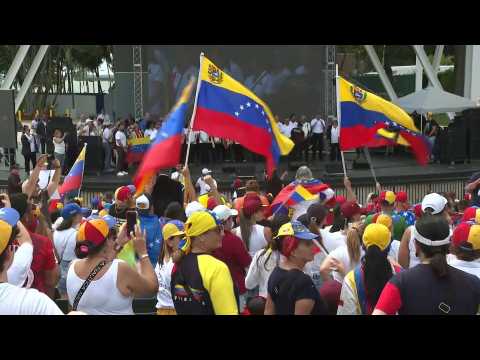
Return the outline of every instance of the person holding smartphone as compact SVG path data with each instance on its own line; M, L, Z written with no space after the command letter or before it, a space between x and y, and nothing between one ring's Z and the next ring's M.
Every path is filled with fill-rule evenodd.
M77 243L74 251L79 259L72 262L67 277L67 290L69 302L73 309L92 315L133 315L132 301L134 297L152 297L158 293L158 281L152 265L149 260L146 248L145 232L142 233L139 226L135 224L134 231L127 235L127 224L121 227L118 236L113 232L105 219L95 219L87 221L80 226L77 236ZM139 259L139 270L133 269L123 261L115 258L118 253L129 240L132 239L134 250ZM85 289L81 290L88 277L95 279Z

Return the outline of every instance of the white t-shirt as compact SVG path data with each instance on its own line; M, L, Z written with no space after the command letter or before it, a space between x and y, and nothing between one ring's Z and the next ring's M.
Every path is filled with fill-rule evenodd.
M451 266L455 268L480 278L480 259L479 259L472 261L467 261L459 260L456 256L452 254L448 254L447 257L447 263Z
M54 152L58 154L65 154L65 143L66 142L62 141L59 143L58 143L55 141L53 141L54 147Z
M336 128L334 127L331 128L331 143L336 144L340 143L339 142L339 136L340 128L337 126Z
M54 245L56 250L59 257L58 261L70 261L77 258L76 257L74 250L75 250L76 242L77 230L73 228L71 228L64 230L60 231L56 230L53 235Z
M199 143L209 143L210 141L209 136L206 132L202 131L200 131L199 134Z
M264 230L264 226L257 224L252 226L252 231L250 236L249 247L248 252L252 258L255 256L256 252L263 249L267 245L267 241L265 238ZM238 227L234 229L233 228L232 232L245 242L242 238L240 227Z
M411 268L421 263L421 262L420 258L416 256L415 241L413 229L414 229L414 226L411 226L408 228L410 232L410 239L408 247L409 247L409 268Z
M8 283L17 286L22 287L30 276L33 283L33 273L31 270L31 265L33 258L33 245L30 243L24 243L20 246L19 246L15 252L13 261L11 265L7 271L7 275Z
M258 285L259 289L259 295L266 298L268 294L267 285L268 287L268 280L271 274L274 269L279 263L282 256L278 251L268 251L262 255L264 249L260 249L262 250L257 251L253 257L245 279L245 287L250 290L255 289Z
M152 142L155 138L157 133L157 129L146 129L144 133L145 138L146 137L150 137L150 139Z
M111 129L107 127L107 128L104 129L102 135L102 142L105 143L110 143L112 135L112 133Z
M159 285L159 290L157 294L157 302L156 309L165 308L174 308L174 304L172 299L170 287L171 281L171 275L174 264L171 258L168 262L164 263L162 267L157 263L155 269Z
M353 270L358 263L352 263L350 259L347 246L343 245L333 250L329 255L333 258L341 262L344 266L345 270L345 274L346 274ZM341 283L343 283L344 278L337 270L332 272L333 279ZM364 256L364 252L362 248L360 251L360 260Z
M210 191L210 186L204 181L202 177L200 177L197 181L195 186L200 188L200 196L206 194ZM217 183L214 179L214 183L216 187L217 185Z
M400 245L400 241L396 240L392 240L390 247L390 250L388 256L395 260L397 263L398 261L398 257Z
M329 232L324 229L321 229L320 231L321 237L322 235L323 244L328 252L330 253L338 247L346 245L346 235L342 234L342 232L340 231L332 233Z
M116 145L120 147L126 148L127 146L127 141L125 133L121 131L117 131L115 135Z
M321 264L322 264L326 257L326 253L322 251L316 254L315 255L313 261L306 263L306 264L303 270L304 272L305 273L311 277L313 282L318 290L320 289L324 282L321 276L320 271Z
M324 132L326 125L325 126L325 122L323 119L319 119L315 118L311 120L311 122L312 132L316 134L321 134Z
M0 315L63 315L63 313L58 307L53 300L50 299L46 294L42 293L35 289L29 289L18 287L8 283L0 283Z

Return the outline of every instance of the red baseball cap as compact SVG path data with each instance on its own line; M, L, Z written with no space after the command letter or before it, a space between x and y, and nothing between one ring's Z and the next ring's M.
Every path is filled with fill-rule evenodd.
M453 246L467 251L480 250L480 225L468 223L460 223L455 229L452 236L451 241Z
M464 222L469 221L473 221L477 223L477 224L480 223L480 209L476 207L470 207L466 209L465 208L461 221Z
M360 207L356 202L352 201L347 201L341 205L341 209L342 215L346 218L352 218L354 215L363 213L362 212Z
M386 191L382 191L380 195L380 201L384 201L392 205L394 204L396 200L396 196L394 192L388 190Z
M210 197L207 202L207 209L213 211L214 208L219 205L218 201L214 198L212 197Z
M243 204L243 210L244 214L248 217L252 215L259 210L262 206L261 200L259 196L255 194L249 194L245 196Z
M416 204L414 207L414 212L417 218L417 219L422 217L423 215L422 207L421 204Z
M408 201L408 196L406 192L404 191L400 191L396 193L396 201L399 202L404 203Z
M121 186L123 187L118 188L115 193L115 199L119 201L126 201L131 195L132 194L130 188L126 186Z

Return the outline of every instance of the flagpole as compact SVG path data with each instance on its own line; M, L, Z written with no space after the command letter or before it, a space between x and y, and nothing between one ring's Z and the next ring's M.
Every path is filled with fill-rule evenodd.
M87 144L85 141L84 146L85 151L84 158L85 156L82 172L82 178L80 184L82 185L79 188L77 197L80 197L81 188L83 184L84 170L85 166L86 154L86 150ZM82 150L83 152L83 149Z
M368 147L364 147L364 150L365 156L369 165L373 179L374 179L376 185L378 183L375 172L372 161L370 155Z
M339 142L340 144L341 134L341 114L340 97L339 76L338 68L338 64L336 64L336 78L335 76L336 82L336 92L337 112L337 118L339 129ZM340 149L341 156L344 175L346 178L347 176L346 167L344 155L343 151Z
M200 60L199 75L197 81L197 87L195 96L194 105L193 111L186 137L187 145L187 149L185 162L185 166L189 165L188 164L190 151L191 144L190 140L190 136L193 126L195 115L196 113L198 96L201 82L201 74L204 55L203 51L200 55Z

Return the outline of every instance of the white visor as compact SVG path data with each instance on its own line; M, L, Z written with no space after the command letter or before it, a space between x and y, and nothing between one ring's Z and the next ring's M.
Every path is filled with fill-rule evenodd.
M441 240L437 240L433 241L429 239L425 238L425 237L418 233L417 229L414 226L413 230L413 234L415 239L421 243L428 246L432 246L434 247L446 245L450 244L450 239L452 235L452 231L451 228L447 238Z

